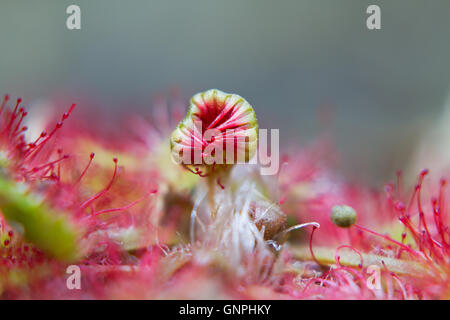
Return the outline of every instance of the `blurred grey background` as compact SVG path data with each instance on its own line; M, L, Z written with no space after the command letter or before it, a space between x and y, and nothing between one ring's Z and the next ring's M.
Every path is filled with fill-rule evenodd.
M262 128L280 128L282 148L291 144L304 145L323 131L329 130L336 141L341 155L340 166L349 177L376 182L391 178L392 171L406 166L418 137L441 111L450 83L450 0L419 1L407 0L386 1L338 0L247 1L237 0L218 1L204 0L151 1L89 0L84 1L48 0L33 1L1 0L0 5L0 92L23 97L26 102L47 98L63 92L68 105L76 101L78 93L93 97L107 109L126 112L141 104L151 108L150 98L177 85L187 100L193 93L213 87L243 95L255 108ZM82 30L77 31L66 30L66 7L75 3L81 7ZM378 4L381 8L382 30L372 31L366 29L366 9L369 4ZM319 111L331 107L334 120L328 125L318 120Z

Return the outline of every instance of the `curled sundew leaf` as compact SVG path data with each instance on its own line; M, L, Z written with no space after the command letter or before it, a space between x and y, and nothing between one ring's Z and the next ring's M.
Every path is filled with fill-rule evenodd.
M211 173L212 169L217 166L229 166L239 162L248 162L257 150L258 130L258 124L255 113L252 107L245 99L238 95L225 93L215 88L195 95L191 99L189 109L185 119L181 121L171 135L171 145L172 157L177 163L194 168L193 172L200 175Z
M364 267L375 265L381 268L386 268L390 271L399 274L405 274L414 276L427 274L427 270L425 266L417 262L381 256L373 254L360 253L360 257L357 253L342 250L339 253L339 263L344 266L359 268L361 263L361 257L364 262ZM325 265L332 265L336 263L335 255L337 250L329 247L314 247L314 256L319 263ZM304 260L311 260L312 258L310 248L306 246L300 247L291 247L290 250L296 258Z
M69 262L77 260L81 254L80 236L82 233L82 228L74 223L69 217L39 201L16 183L8 180L4 177L0 177L0 210L8 222L13 222L21 224L24 229L24 237L29 241L51 256L60 260Z

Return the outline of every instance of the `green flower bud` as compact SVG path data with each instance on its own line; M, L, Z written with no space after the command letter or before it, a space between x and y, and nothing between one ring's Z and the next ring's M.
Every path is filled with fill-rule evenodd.
M332 208L332 209L330 217L333 223L338 226L342 228L347 228L353 225L356 221L356 212L352 207L345 205L337 205Z

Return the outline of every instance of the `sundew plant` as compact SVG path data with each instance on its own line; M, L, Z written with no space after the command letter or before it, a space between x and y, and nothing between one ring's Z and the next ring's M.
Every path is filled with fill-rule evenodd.
M261 175L260 163L251 161L258 153L259 144L258 107L240 96L212 89L194 95L189 102L177 98L159 103L153 116L136 113L124 120L118 117L112 119L120 135L94 129L101 127L80 105L67 106L67 112L50 114L37 137L30 137L27 126L36 126L39 122L29 118L21 99L13 99L5 94L0 108L0 297L4 299L286 299L450 299L450 271L449 192L444 172L435 172L430 168L417 173L415 184L405 185L401 170L383 189L375 190L362 184L356 185L337 173L328 159L333 150L329 144L318 141L310 146L281 146L280 167L274 175ZM234 160L240 157L240 162L227 161L226 153L218 154L223 146L230 146ZM430 174L442 176L439 184L427 183ZM75 279L68 270L79 270L79 279ZM194 161L196 153L200 155L199 161ZM214 134L204 135L210 129Z

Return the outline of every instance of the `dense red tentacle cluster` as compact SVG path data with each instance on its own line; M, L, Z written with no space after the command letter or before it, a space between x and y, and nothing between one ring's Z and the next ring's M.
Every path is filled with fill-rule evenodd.
M25 240L20 226L9 224L0 213L0 298L133 298L344 299L409 299L448 298L450 294L449 209L447 184L444 178L437 187L427 184L428 169L421 172L415 186L410 190L402 184L402 173L398 174L396 183L387 184L383 190L375 191L363 185L345 182L327 161L331 153L329 145L320 143L310 148L296 148L281 160L282 167L278 176L280 198L271 199L266 209L278 204L291 225L311 222L302 234L291 233L287 243L267 241L273 255L272 259L260 260L257 253L245 260L247 264L261 265L259 269L243 268L263 274L259 278L250 273L238 274L239 265L230 265L220 253L197 243L188 243L191 212L198 206L195 196L197 177L171 164L169 158L170 133L182 113L177 111L181 101L176 100L175 115L167 112L166 102L159 98L154 118L157 125L153 127L141 117L130 117L130 131L123 131L120 142L115 145L113 136L79 130L80 126L63 123L74 111L74 105L52 126L33 141L26 141L23 121L28 116L19 99L8 109L9 97L5 96L0 106L0 178L27 185L27 194L60 211L83 227L83 240L90 248L76 263L82 270L82 290L68 290L66 283L66 264L45 253L36 245ZM350 205L357 213L356 223L347 229L333 224L330 213L334 205ZM368 285L371 265L379 267L382 287L376 291ZM204 123L219 126L228 119L225 115L202 113ZM220 188L215 192L229 192L230 188ZM90 119L77 118L88 124ZM200 230L206 226L200 221ZM229 226L222 226L224 233Z

